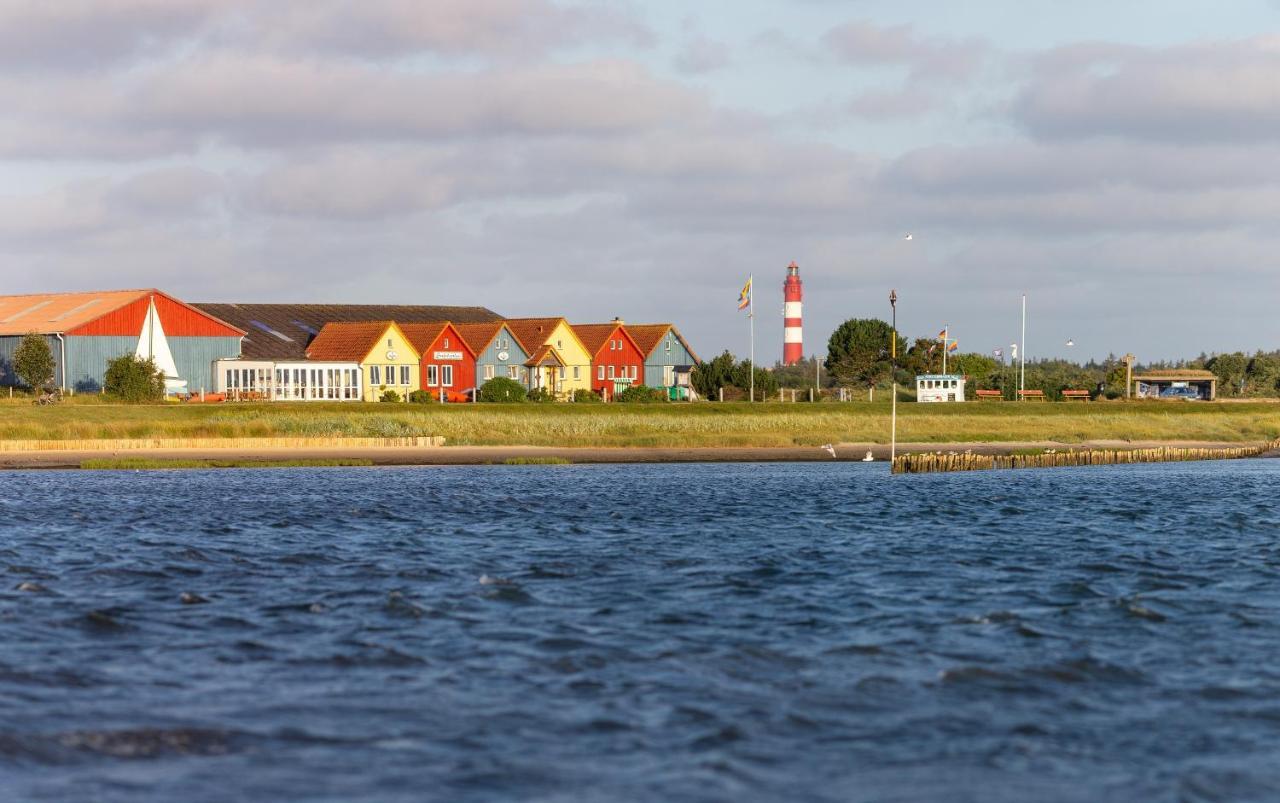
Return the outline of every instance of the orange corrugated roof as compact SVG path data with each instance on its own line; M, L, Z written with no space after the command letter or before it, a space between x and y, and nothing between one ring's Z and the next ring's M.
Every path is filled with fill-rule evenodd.
M647 357L662 340L668 330L672 328L672 324L659 324L633 325L629 324L625 327L639 348L643 356Z
M320 361L336 361L361 362L377 345L389 328L396 325L392 321L375 321L373 322L335 322L327 323L305 351L308 359Z
M43 334L66 331L95 320L150 293L158 293L153 289L58 293L0 296L0 335L21 335L33 331Z

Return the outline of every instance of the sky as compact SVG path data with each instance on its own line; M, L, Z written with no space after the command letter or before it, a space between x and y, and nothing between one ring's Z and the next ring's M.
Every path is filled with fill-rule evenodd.
M562 315L573 321L674 322L702 356L749 352L748 321L735 302L746 276L755 276L756 360L770 365L782 354L782 278L794 259L804 282L805 351L821 354L832 330L846 317L889 317L888 292L897 289L899 328L910 336L934 336L945 324L963 351L989 352L1018 340L1021 295L1027 295L1026 355L1082 360L1132 352L1143 362L1225 351L1280 348L1280 0L994 0L963 4L900 0L643 0L361 0L0 0L0 293L159 287L187 301L481 304L509 317Z

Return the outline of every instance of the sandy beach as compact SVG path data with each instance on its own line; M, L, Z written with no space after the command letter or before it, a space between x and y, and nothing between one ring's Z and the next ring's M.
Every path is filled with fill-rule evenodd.
M799 462L862 461L869 451L875 460L888 460L889 445L868 443L835 443L835 458L821 447L627 448L566 448L523 446L358 447L334 446L302 448L259 447L93 450L42 450L0 453L0 469L76 469L83 461L107 458L142 458L150 460L206 459L236 461L304 460L343 458L367 460L378 466L413 465L479 465L502 464L511 459L548 459L579 463ZM1029 441L990 443L898 443L898 452L965 452L996 455L1039 449L1136 449L1165 447L1214 448L1238 447L1249 443L1206 441L1132 441L1098 440L1071 444L1051 441Z

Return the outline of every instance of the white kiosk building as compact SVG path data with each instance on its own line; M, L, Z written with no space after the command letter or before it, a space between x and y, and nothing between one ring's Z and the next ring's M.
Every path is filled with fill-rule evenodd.
M916 379L917 402L965 402L965 377L961 375L939 374L937 375L919 375Z

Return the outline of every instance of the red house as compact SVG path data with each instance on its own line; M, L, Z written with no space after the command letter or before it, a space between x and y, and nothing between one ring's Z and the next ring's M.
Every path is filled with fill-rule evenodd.
M591 373L591 388L607 400L628 387L643 384L644 372L644 355L636 342L626 330L623 320L617 319L607 324L573 324L571 328L592 356Z
M421 388L439 399L443 392L444 400L454 402L468 400L467 392L476 387L476 354L451 322L401 324L400 328L420 355Z

